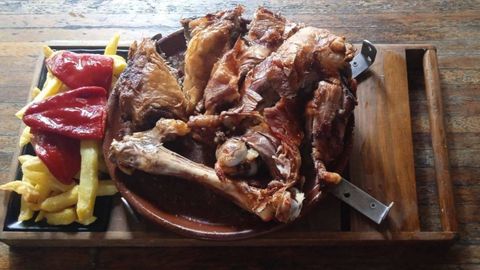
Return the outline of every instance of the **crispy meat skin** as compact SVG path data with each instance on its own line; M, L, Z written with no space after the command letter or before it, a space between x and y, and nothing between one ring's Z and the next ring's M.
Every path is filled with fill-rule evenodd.
M287 222L296 218L300 213L303 197L297 194L295 190L287 191L286 188L273 183L263 190L250 186L245 181L233 181L225 177L220 180L214 169L187 159L169 150L162 146L163 141L178 136L184 136L190 131L184 122L177 120L160 119L154 129L125 136L121 141L113 141L110 150L109 159L117 164L125 173L130 173L134 168L152 174L173 176L182 178L200 183L225 196L244 209L257 215L264 221L269 221L275 218L280 221Z
M295 98L300 90L307 87L314 82L325 76L337 76L340 70L348 68L348 63L353 55L353 47L346 45L343 38L333 35L329 31L312 27L306 27L301 29L289 38L273 53L248 73L243 86L245 95L244 93L241 104L243 111L249 111L271 106L280 97ZM261 103L263 103L260 108L256 107Z
M205 89L204 98L206 113L209 114L217 113L228 106L237 102L240 98L239 85L246 73L257 64L264 60L270 53L278 48L285 39L298 30L298 25L287 22L285 18L260 6L255 13L254 18L250 24L250 28L246 36L237 40L233 48L225 54L216 64L210 79Z
M326 165L335 159L343 150L343 144L345 127L355 105L355 97L348 88L353 88L354 81L349 78L349 62L352 58L354 53L353 47L346 42L344 38L333 35L329 31L312 27L304 27L289 38L274 52L249 72L243 86L244 94L239 106L226 112L222 112L219 116L197 116L190 118L189 124L195 131L202 127L209 130L224 126L225 116L237 113L245 115L255 112L259 115L264 124L250 127L243 127L246 131L240 139L251 141L247 145L257 151L262 160L268 167L273 178L282 180L293 179L298 180L296 164L301 162L298 150L301 141L295 140L296 144L282 144L283 149L287 149L289 154L282 154L295 162L285 162L293 168L289 174L281 176L278 169L278 156L276 149L280 146L279 142L293 141L295 134L302 134L298 132L288 132L288 127L294 127L301 119L282 117L282 113L293 111L294 105L287 111L278 110L279 104L287 104L287 100L291 103L298 101L299 91L304 91L311 87L315 87L316 82L321 81L319 89L315 90L311 101L307 102L306 115L306 130L308 142L312 144L312 157L317 171L316 176L316 182L335 182L339 179L338 175L327 171ZM239 161L235 170L227 166L217 163L216 169L220 176L242 171L244 164L250 164L251 160ZM265 119L282 119L281 121L265 123ZM340 84L342 78L350 82L348 86ZM231 152L225 152L226 157L237 150L230 147ZM276 128L275 124L285 124L280 128ZM239 122L233 128L241 127ZM271 107L276 101L278 106ZM278 130L274 135L271 130ZM334 81L333 85L327 81ZM224 144L230 144L229 140Z
M215 63L221 58L224 53L232 47L231 40L234 40L241 30L240 17L243 11L243 7L239 6L234 9L211 14L201 18L189 21L182 21L187 28L186 33L190 37L185 55L185 69L184 90L188 99L188 112L192 112L199 101L202 99L204 91Z
M122 113L122 119L126 122L131 122L132 130L141 130L147 128L151 128L160 117L181 119L185 119L186 99L175 77L163 58L156 52L154 41L147 39L143 39L138 45L135 41L130 47L128 59L128 65L117 81L113 90L113 95L118 96Z
M306 127L305 127L309 140L312 145L312 157L316 171L316 182L321 185L326 183L335 184L340 180L339 176L331 173L327 171L327 167L335 161L343 151L345 147L344 142L346 128L356 103L356 81L350 78L347 85L341 80L325 81L320 81L317 89L313 92L313 97L307 104L305 111Z
M248 172L259 163L254 161L259 158L266 166L270 174L270 178L267 185L262 191L269 193L298 193L294 187L299 182L300 176L299 172L301 164L301 158L299 147L303 137L303 131L295 118L299 114L295 114L297 103L282 98L274 107L265 109L263 120L260 124L250 127L242 136L230 138L220 146L217 152L217 160L215 167L217 174L222 181L226 179L234 179L240 173ZM276 214L276 219L280 221L288 221L294 218L283 211ZM250 155L252 150L255 155ZM224 161L229 160L228 164Z
M122 141L113 141L109 158L127 173L134 169L142 170L148 173L175 176L198 182L227 197L242 208L255 214L265 221L273 219L283 222L288 222L299 216L304 195L298 190L302 185L300 145L307 144L311 146L311 155L315 168L315 182L317 186L338 181L340 176L327 170L344 150L345 129L356 103L356 82L351 77L349 62L353 57L355 49L342 38L326 30L289 23L282 17L262 8L257 10L246 36L235 38L242 30L240 19L243 8L239 7L233 10L220 12L196 19L183 21L188 44L185 59L185 73L184 90L186 95L180 115L172 109L172 116L160 116L185 120L189 116L188 122L170 119L160 119L154 129L124 137ZM163 147L163 141L187 134L199 142L217 146L215 167L210 168L186 159ZM266 168L268 182L257 184L251 180L258 176L260 168ZM123 106L132 111L135 104L127 99ZM197 114L203 111L200 105L205 105L205 114ZM173 93L182 93L179 86ZM197 115L191 115L195 108Z

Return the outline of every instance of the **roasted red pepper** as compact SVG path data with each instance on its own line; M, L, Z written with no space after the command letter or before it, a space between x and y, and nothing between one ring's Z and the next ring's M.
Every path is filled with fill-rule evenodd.
M73 177L79 172L81 164L80 147L79 140L74 139L51 133L46 133L32 129L31 132L33 136L31 141L33 145L36 154L45 164L53 176L61 182L65 184L69 184L74 182Z
M109 90L111 85L113 68L113 59L107 56L95 54L79 54L67 51L61 51L45 61L49 70L67 86L71 89L73 89L85 86L98 86Z
M26 111L23 120L25 124L35 130L43 132L54 133L76 139L102 139L104 135L106 116L106 106L107 94L104 88L93 86L83 87L65 92L31 105Z

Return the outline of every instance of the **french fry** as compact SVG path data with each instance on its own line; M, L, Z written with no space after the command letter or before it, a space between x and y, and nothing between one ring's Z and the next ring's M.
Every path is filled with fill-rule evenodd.
M109 42L106 46L105 48L104 55L116 55L117 51L118 44L120 36L118 33L116 33Z
M18 159L21 164L22 164L31 159L36 158L36 156L30 155L21 155L17 157L19 158Z
M33 210L29 208L29 206L26 201L22 196L20 203L20 212L18 217L18 221L25 221L30 220L33 216L34 211Z
M33 156L33 158L28 159L23 162L22 165L22 170L25 171L32 171L43 172L46 167L40 159L39 157Z
M38 222L42 221L45 217L45 212L43 211L39 211L39 212L36 217L34 221L37 222Z
M110 196L115 194L119 192L118 191L113 181L111 180L101 180L103 181L99 181L99 184L97 192L97 197L102 196Z
M35 187L31 184L25 181L21 181L15 180L17 181L13 181L0 185L0 190L9 191L13 191L17 193L22 195L22 199L23 197L27 203L28 202L35 203L39 201L40 195L39 191L35 189Z
M44 200L40 205L40 209L49 212L56 212L77 204L78 200L78 184L71 189L63 193L56 195L57 196L52 196ZM115 185L112 180L103 180L99 182L96 196L108 196L116 194L118 191Z
M123 57L116 55L118 46L119 38L120 38L119 34L115 34L106 46L105 50L104 55L110 56L113 60L113 74L115 77L122 73L126 66L127 65L125 60Z
M19 142L19 146L22 147L26 145L30 142L32 136L30 132L30 127L26 126L28 127L25 127L21 134Z
M58 212L50 213L45 212L44 216L45 216L46 219L48 224L53 225L67 225L72 223L76 220L77 216L76 215L75 210L72 206L72 208L67 208Z
M33 99L42 91L37 87L35 87L31 92L31 98Z
M124 58L118 55L107 55L113 59L113 71L112 71L114 76L119 76L123 71L126 68L127 64Z
M29 179L32 183L37 184L48 186L51 190L55 191L64 192L72 188L74 184L66 185L60 182L51 174L46 166L38 157L32 156L34 158L30 158L24 161L22 165L22 169L24 176Z
M43 201L48 197L51 192L51 190L49 186L47 185L42 185L38 184L36 185L35 186L35 190L37 190L39 194L37 201L37 203L41 203Z
M24 171L24 175L31 183L44 186L49 187L50 190L54 192L64 192L72 188L74 184L66 185L61 183L48 173L36 171L31 171L27 170L29 171Z
M92 216L92 217L86 220L82 221L80 220L76 220L76 222L81 224L84 225L89 225L96 221L98 219L94 216Z
M43 100L46 98L56 94L60 89L62 85L62 82L52 74L49 71L47 74L47 79L44 85L42 90L30 103L26 105L14 115L20 119L22 119L24 114L25 114L26 109L32 104L39 101Z
M45 45L44 47L43 45L43 51L45 58L50 58L54 53L54 52L49 46Z
M40 204L36 203L34 203L26 202L27 206L33 211L36 212L34 211L39 211L40 209Z
M81 165L81 171L78 191L77 214L80 222L84 222L90 219L93 215L94 206L98 185L98 166L99 148L98 141L92 140L84 140L80 142Z
M72 206L76 204L78 200L78 185L77 185L72 188L72 189L58 195L50 197L46 199L40 204L40 208L45 211L50 212L57 212L66 208Z

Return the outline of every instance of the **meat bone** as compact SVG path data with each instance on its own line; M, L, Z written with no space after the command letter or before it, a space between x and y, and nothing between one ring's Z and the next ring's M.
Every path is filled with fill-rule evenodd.
M161 144L178 136L183 136L190 132L186 124L180 120L160 119L154 129L144 132L140 132L125 136L121 142L113 140L110 150L110 159L123 171L128 173L133 169L138 169L151 174L180 177L204 185L225 196L242 208L255 214L265 221L276 219L282 222L288 222L298 217L300 213L303 199L303 194L299 192L292 196L292 192L281 188L276 189L275 187L268 188L267 195L266 190L250 186L245 182L220 179L214 169L199 163L190 160L166 148Z
M289 215L284 222L288 221L295 218L300 214L302 198L297 198L300 193L293 199L288 191L278 192L280 197L272 196L271 200L260 207L252 205L251 196L260 198L261 194L260 190L250 187L246 184L242 187L238 186L231 181L221 181L218 177L214 169L191 161L161 146L156 145L154 152L148 153L156 155L155 164L141 169L147 172L184 178L187 177L192 180L210 187L228 197L234 202L242 208L254 213L264 220L271 220L278 210L283 207L289 207ZM387 217L388 213L393 205L393 202L387 206L370 195L343 178L337 185L330 186L327 190L335 196L373 221L379 224ZM374 62L377 50L369 41L364 40L360 54L355 57L351 63L353 77L356 77L369 68ZM117 153L124 152L125 148L120 146L114 141L111 149L116 149ZM162 134L161 136L181 135L174 130ZM131 164L123 164L130 168L139 166ZM240 191L247 188L250 195ZM158 136L149 137L159 139L158 134L154 134ZM130 160L136 164L139 160ZM139 138L139 141L144 141L145 138Z

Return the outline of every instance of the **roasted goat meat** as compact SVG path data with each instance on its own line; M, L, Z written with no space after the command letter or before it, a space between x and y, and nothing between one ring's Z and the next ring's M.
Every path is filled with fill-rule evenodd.
M237 37L242 30L242 26L240 18L243 12L243 7L239 6L234 9L220 12L213 14L209 14L204 17L192 20L182 20L185 30L185 34L188 39L188 44L185 56L185 69L184 90L188 100L187 112L192 112L199 101L202 99L204 91L215 63L221 58L224 53L231 48Z
M299 90L310 88L312 83L317 82L322 77L332 72L338 74L339 69L345 69L348 65L348 61L346 55L354 57L352 47L344 42L344 38L333 35L329 31L312 27L306 27L301 29L289 38L273 53L262 62L250 71L245 80L242 100L239 107L242 111L251 111L268 107L275 103L280 97L284 97L292 99L297 97Z
M220 179L214 169L192 161L169 150L162 145L163 141L188 134L188 128L185 123L177 120L160 119L154 129L125 136L121 141L113 141L111 145L110 157L124 172L129 173L133 168L152 174L173 176L197 182L229 198L242 208L259 216L262 220L267 221L272 220L275 216L278 220L286 222L292 220L298 216L300 212L303 198L303 194L293 189L286 191L284 187L273 185L265 189L261 189L250 186L244 181L231 180L227 178Z
M219 175L226 175L233 177L240 175L247 169L248 175L254 174L260 160L256 163L254 161L259 158L266 166L269 171L271 177L270 181L277 181L282 182L289 187L299 179L299 170L301 163L299 148L303 137L303 133L296 116L298 111L296 102L286 99L282 99L273 107L265 109L263 116L259 118L260 120L259 124L249 127L243 135L230 138L218 148L217 155L217 162L215 167Z
M245 31L241 16L244 8L237 8L182 22L188 43L185 59L185 75L183 83L183 92L164 61L163 76L173 83L167 88L158 85L159 96L168 96L170 107L163 106L171 115L156 109L156 125L151 131L147 128L131 130L136 132L112 143L109 154L109 159L127 174L136 169L152 174L175 176L199 183L230 199L242 208L257 215L264 221L275 220L282 222L292 221L300 214L304 196L301 191L305 178L301 173L302 158L312 159L315 169L315 183L318 187L339 181L340 175L329 171L339 156L344 153L346 129L356 103L356 82L351 77L349 62L353 58L354 50L344 39L331 33L327 30L290 23L286 19L263 8L257 10L252 21ZM126 117L138 127L144 127L145 122L151 123L153 117L145 117L140 104L131 93L141 96L149 88L135 87L126 79L140 77L146 80L157 80L142 69L134 74L134 68L144 62L152 62L147 58L129 56L129 68L115 87ZM184 136L209 146L216 146L214 169L189 160L164 147L163 142ZM307 155L302 155L299 149L311 149ZM162 58L157 54L148 54L155 57Z
M266 9L261 7L256 10L253 19L249 26L248 33L243 37L238 38L233 48L224 54L222 58L215 64L213 71L204 92L204 103L206 114L211 114L218 113L223 110L236 103L240 98L239 87L247 72L262 61L282 44L284 40L297 31L301 26L294 23L288 22L285 18Z
M308 102L305 110L306 128L310 142L312 146L311 154L316 172L316 176L315 182L319 184L336 184L340 179L339 175L327 171L327 166L336 160L342 152L344 148L344 140L347 124L355 105L356 99L354 94L356 90L356 85L353 79L348 86L337 80L333 80L333 82L324 81L320 81L317 88L314 92L312 100Z
M315 90L311 101L307 102L306 118L307 122L307 137L312 145L312 156L317 172L317 182L335 182L339 180L339 175L326 171L326 166L343 151L344 129L355 105L355 81L349 78L349 62L353 57L354 51L352 46L345 42L344 38L332 34L327 30L310 27L306 27L301 29L289 38L274 52L248 73L243 86L244 94L239 104L229 112L247 113L267 109L279 99L298 100L300 95L307 95L299 91L306 91L321 80L319 89ZM198 130L199 119L206 117L205 116L190 117L189 124ZM218 117L213 116L209 119L222 118L229 114L222 113ZM324 91L334 86L338 87L339 91ZM289 122L297 122L301 119L293 119ZM335 126L329 130L325 128L333 125ZM348 80L348 84L339 82ZM331 80L335 83L327 83Z
M156 50L155 41L148 39L144 39L138 45L135 41L130 48L128 58L128 64L125 70L121 75L115 85L110 100L118 97L120 109L122 113L122 120L129 123L131 130L140 130L153 127L160 117L180 119L186 119L186 109L187 101L178 81L173 72L166 62Z

